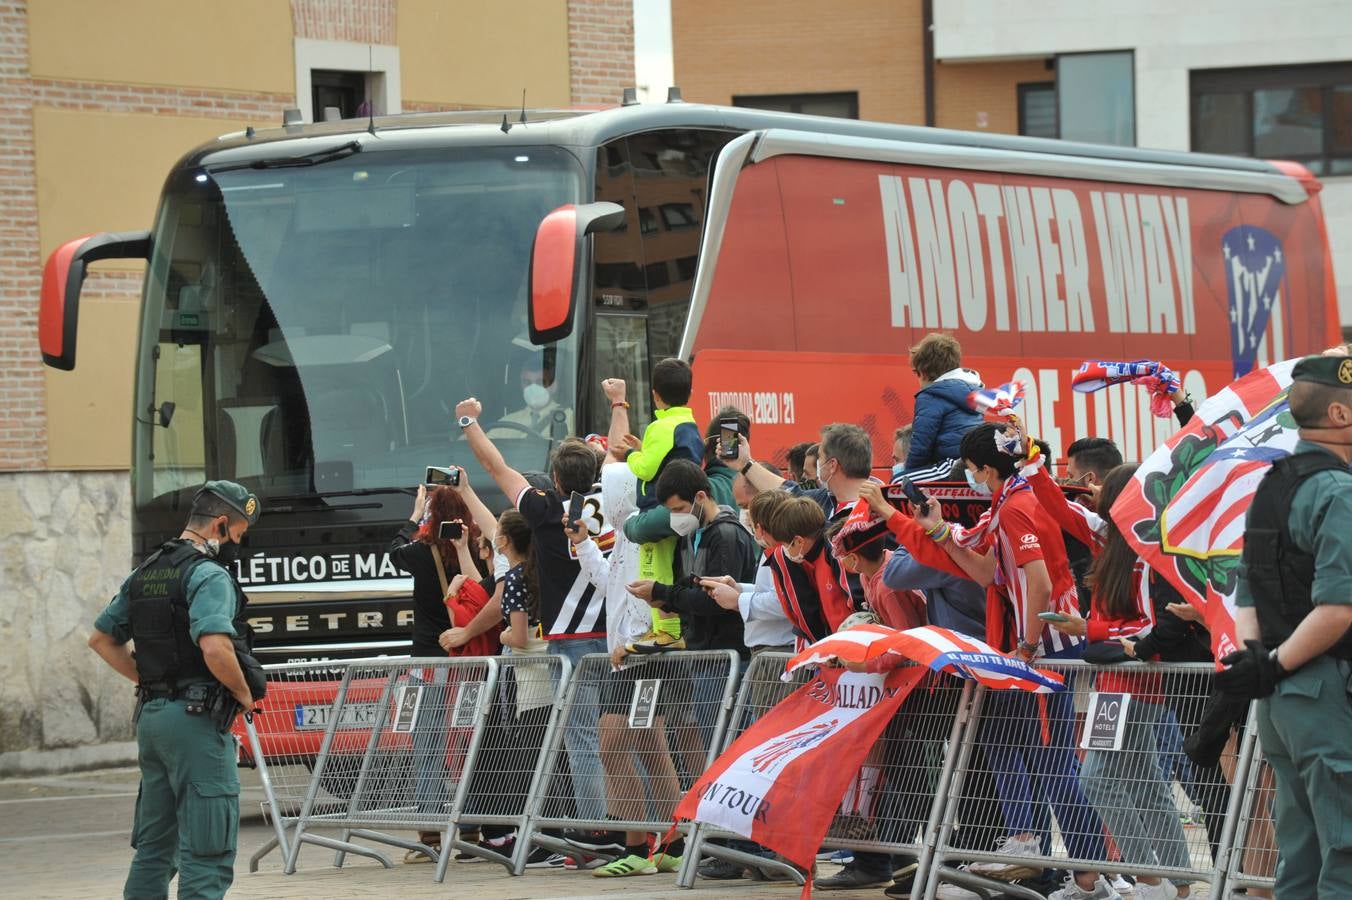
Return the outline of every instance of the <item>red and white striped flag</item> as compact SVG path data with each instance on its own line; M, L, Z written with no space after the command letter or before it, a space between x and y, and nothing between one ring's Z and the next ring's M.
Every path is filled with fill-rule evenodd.
M899 632L887 643L890 651L921 663L936 671L949 673L961 678L974 680L995 690L1021 690L1038 693L1058 692L1065 689L1064 677L1055 671L1037 669L1022 659L1002 653L983 641L952 630L930 625Z
M854 673L839 668L825 669L753 724L700 777L675 810L674 818L692 820L723 828L757 842L808 871L847 790L876 741L906 697L926 673L924 667L908 666L884 674ZM811 896L811 877L804 886L803 897Z

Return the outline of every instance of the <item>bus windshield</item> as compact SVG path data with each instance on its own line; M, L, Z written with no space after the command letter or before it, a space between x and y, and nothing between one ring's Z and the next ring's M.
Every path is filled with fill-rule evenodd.
M421 481L425 466L470 462L453 420L455 403L473 393L484 405L482 420L513 468L543 470L551 444L572 432L576 391L576 337L542 348L529 343L526 316L529 259L536 226L550 210L580 198L584 174L577 159L557 147L363 151L303 167L176 172L167 184L156 227L145 293L137 397L135 492L138 507L162 505L208 478L233 478L266 498L308 498L359 491L406 488ZM145 410L157 411L158 424L146 425Z

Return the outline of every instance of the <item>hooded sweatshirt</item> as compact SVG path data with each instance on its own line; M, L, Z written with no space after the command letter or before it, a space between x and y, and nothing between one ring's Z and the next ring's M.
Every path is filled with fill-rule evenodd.
M744 623L739 610L725 610L694 582L694 577L730 575L739 583L754 583L760 551L753 538L742 526L735 509L720 505L718 515L706 526L680 540L676 557L676 584L654 584L653 598L665 609L679 614L688 650L735 649L744 657L750 655L744 643Z
M971 369L959 368L945 373L917 393L915 397L911 443L905 466L906 471L934 465L940 461L959 458L961 440L964 434L982 421L981 415L972 410L967 401L968 394L983 387L979 374Z

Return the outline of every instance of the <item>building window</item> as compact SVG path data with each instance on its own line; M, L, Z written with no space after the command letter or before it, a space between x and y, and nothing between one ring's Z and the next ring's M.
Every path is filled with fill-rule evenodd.
M325 110L331 107L338 109L340 118L347 119L367 115L370 111L367 73L330 70L311 70L311 85L312 107L316 121L323 121Z
M1057 55L1056 61L1056 81L1057 91L1056 118L1060 139L1123 146L1135 146L1134 55L1132 51L1114 51Z
M813 93L733 96L732 101L734 106L811 115L855 119L859 117L857 92L837 92L833 93Z
M1191 73L1191 112L1192 150L1196 151L1290 160L1302 163L1317 175L1352 174L1352 64L1340 64L1195 71Z
M296 101L305 122L323 121L324 106L337 106L345 118L364 114L366 102L375 116L398 114L401 110L399 47L297 38L294 42L296 81Z
M1020 135L1055 139L1059 136L1057 125L1057 100L1055 82L1037 82L1017 84L1018 104L1018 126Z

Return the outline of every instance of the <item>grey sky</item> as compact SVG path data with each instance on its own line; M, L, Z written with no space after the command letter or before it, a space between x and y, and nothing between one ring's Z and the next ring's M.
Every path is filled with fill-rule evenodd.
M671 39L670 0L633 0L636 83L640 100L646 102L665 102L666 88L673 83L673 67Z

